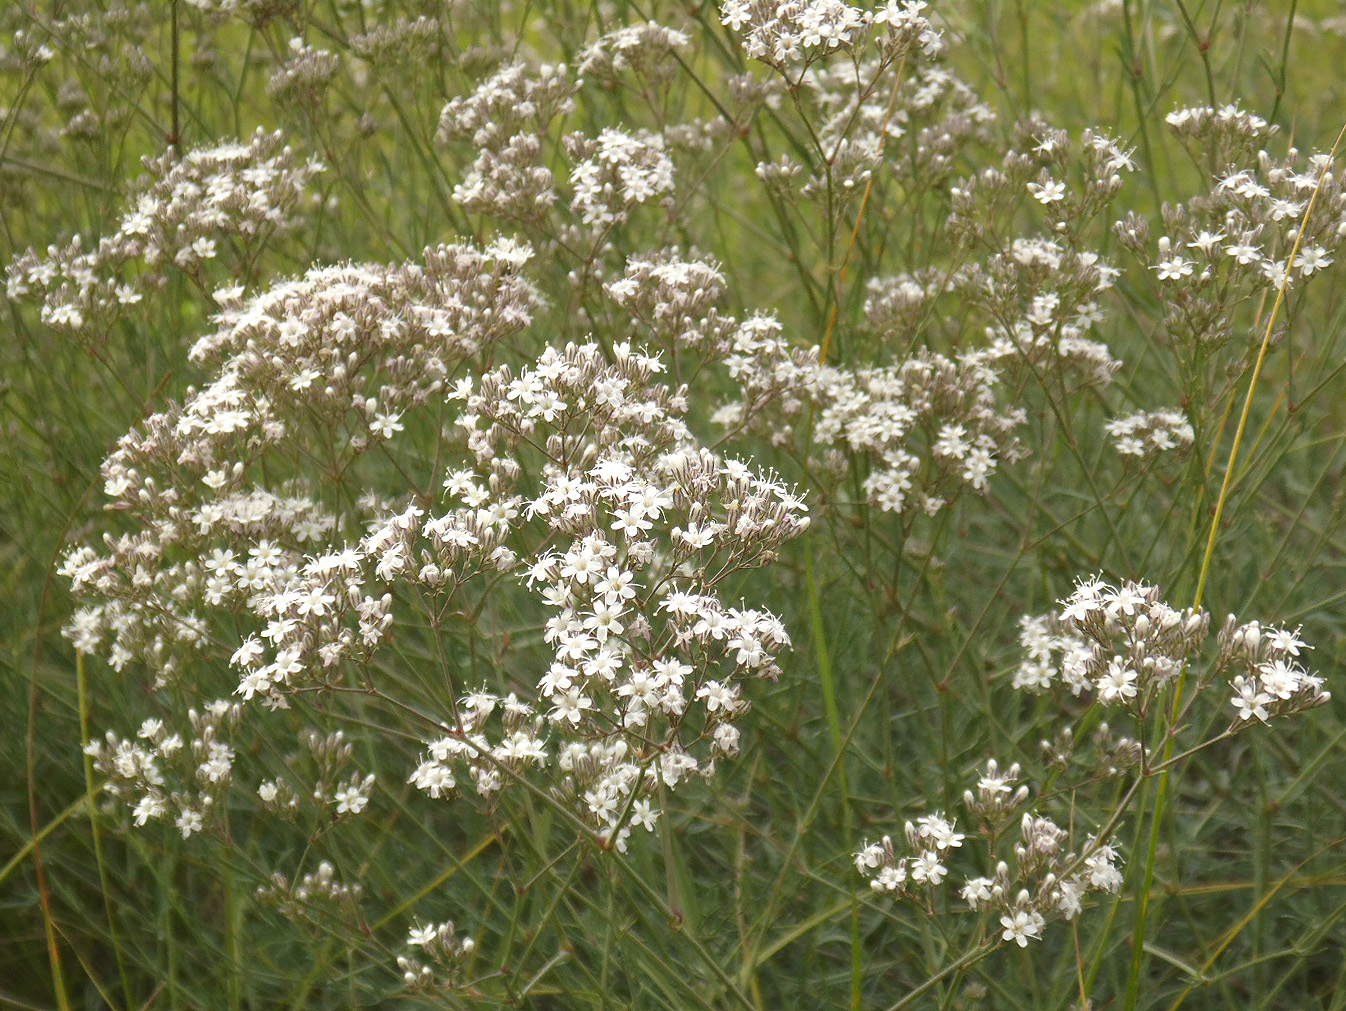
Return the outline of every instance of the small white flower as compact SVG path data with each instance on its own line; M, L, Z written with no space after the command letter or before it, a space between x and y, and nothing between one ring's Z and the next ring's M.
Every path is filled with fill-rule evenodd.
M1103 703L1124 702L1137 696L1137 672L1133 669L1120 657L1112 657L1107 671L1096 683L1100 699Z
M1177 280L1192 275L1195 263L1178 256L1174 256L1160 261L1153 269L1157 269L1159 280Z
M1040 914L1019 908L1012 916L1001 915L1000 922L1004 929L1002 939L1006 941L1013 941L1023 948L1027 947L1029 938L1040 939L1042 927L1046 924Z
M1300 251L1296 264L1300 271L1302 276L1310 276L1318 270L1325 268L1334 262L1332 258L1327 255L1328 251L1322 246L1315 245Z
M433 925L427 926L414 926L409 933L407 943L413 946L424 946L434 941L438 935L437 928Z
M1237 676L1230 682L1236 693L1232 700L1240 719L1244 721L1254 717L1265 723L1269 719L1266 705L1272 701L1271 696L1259 690L1256 682L1250 682L1241 676Z
M1029 191L1041 204L1048 205L1064 199L1066 190L1064 183L1053 180L1049 180L1044 184L1030 182L1026 185Z
M921 852L911 860L909 869L912 880L927 883L932 886L939 885L947 874L947 868L940 862L938 854L932 850Z
M391 438L394 433L402 431L405 427L400 423L400 413L384 414L380 413L375 415L369 426L372 433L386 439Z

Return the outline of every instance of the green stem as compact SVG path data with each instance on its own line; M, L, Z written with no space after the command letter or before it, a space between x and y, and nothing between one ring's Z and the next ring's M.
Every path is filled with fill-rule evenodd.
M833 752L836 758L838 778L840 787L844 835L848 849L854 848L854 833L853 816L849 802L849 792L843 755L845 744L841 728L834 673L827 645L815 568L812 535L808 534L805 549L807 586L811 627L817 659L826 715ZM851 968L851 1011L858 1011L862 1003L863 955L860 934L858 898L853 897L850 912Z
M95 786L92 756L85 750L83 757L87 802L96 863L109 929L109 933L122 987L122 995L128 1010L134 1007L129 979L122 950L110 892L106 865L102 845L96 796L99 789ZM81 746L86 749L90 741L87 685L84 667L84 653L76 652L76 684Z

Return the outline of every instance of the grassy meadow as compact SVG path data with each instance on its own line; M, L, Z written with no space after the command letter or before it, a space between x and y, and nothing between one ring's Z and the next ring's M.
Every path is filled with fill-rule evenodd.
M0 562L0 1008L1018 1009L1346 1009L1346 589L1346 150L1346 17L1332 0L847 3L834 0L164 0L143 4L23 1L0 9Z

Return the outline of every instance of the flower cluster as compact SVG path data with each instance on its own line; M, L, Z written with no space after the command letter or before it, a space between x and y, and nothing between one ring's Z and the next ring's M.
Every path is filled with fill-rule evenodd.
M1124 456L1149 459L1170 451L1185 452L1193 446L1194 431L1186 416L1177 411L1166 410L1150 412L1142 411L1108 421L1104 426L1105 430L1113 439L1118 453Z
M730 345L736 320L721 314L716 305L724 293L725 279L719 264L708 260L683 258L677 249L667 249L655 253L635 255L628 259L622 278L605 284L604 289L610 298L630 314L648 336L676 355L677 349L688 348L722 358Z
M550 348L517 375L507 365L454 389L467 408L459 421L476 466L450 471L444 486L454 507L419 524L430 545L421 580L430 568L448 573L467 544L509 568L517 557L524 582L550 613L542 636L549 649L545 673L535 680L536 700L480 690L461 699L449 735L433 742L411 781L434 796L454 790L464 768L479 794L493 794L526 768L550 762L543 726L552 728L561 789L606 842L623 848L631 823L652 827L657 814L648 802L658 782L672 788L692 773L711 774L715 757L737 754L739 733L733 722L748 709L741 689L748 679L779 676L774 655L790 641L777 617L762 609L725 606L715 588L732 573L773 560L777 547L807 527L802 501L772 477L699 446L680 419L686 397L653 379L663 367L660 360L620 344L609 362L596 344ZM527 491L520 481L531 472L538 482Z
M804 65L792 79L785 63L770 56L759 56L782 72L782 82L795 88L796 101L811 97L816 123L809 128L814 142L808 170L796 192L794 180L807 170L788 155L756 165L757 177L789 204L802 197L816 202L820 212L832 217L867 190L866 185L881 171L925 188L937 173L948 173L954 154L972 137L981 134L994 115L951 72L928 61L939 54L939 36L919 13L925 4L889 5L889 9L875 15L839 4L812 6L784 3L771 10L748 11L747 17L765 17L749 31L748 52L754 56L757 42L777 47L795 45L795 35L812 46L813 30L792 34L792 18L829 25L823 36L851 49L872 23L887 22L889 30L870 53L844 61L814 60L832 49L821 41L797 55ZM904 58L919 48L926 59L908 61ZM852 22L860 27L853 35L843 26ZM901 78L889 84L891 73L901 73ZM889 141L906 140L889 151ZM735 23L725 5L726 23Z
M1027 786L1015 786L1021 772L1017 763L1004 771L991 759L974 790L965 791L963 804L979 823L974 836L985 841L992 874L968 877L959 894L973 911L988 910L999 914L1003 940L1026 946L1029 939L1039 939L1049 919L1072 919L1082 911L1082 898L1090 891L1116 892L1122 882L1115 849L1095 836L1088 836L1078 851L1072 849L1071 834L1046 816L1026 810L1018 820L1018 838L1013 847L1013 865L997 856L997 845L1029 798ZM891 837L864 846L853 856L856 869L868 879L873 892L914 899L918 888L934 889L950 874L945 862L955 849L961 849L968 836L956 831L956 824L937 813L905 824L906 851L901 853Z
M716 304L724 293L725 279L718 263L701 259L684 259L677 249L666 249L659 252L633 256L628 261L622 277L603 286L610 298L633 318L633 332L643 340L661 345L668 352L676 376L690 382L704 365L722 363L733 383L737 398L720 405L712 419L730 431L754 426L760 413L778 402L781 410L770 413L771 436L778 445L791 439L794 430L787 419L801 412L803 391L816 380L818 349L794 348L784 336L780 323L770 316L754 315L742 321L723 313Z
M921 0L889 0L879 12L873 12L835 0L720 0L721 23L737 33L744 33L742 44L746 54L782 71L802 64L806 66L829 53L856 49L875 25L887 26L880 42L890 60L919 47L926 55L935 55L943 48L940 34L922 14L927 4Z
M815 345L808 348L796 347L784 335L780 323L772 317L756 315L739 324L733 335L733 342L724 360L725 367L734 382L738 398L722 404L713 415L713 421L733 431L750 428L764 432L775 445L787 445L792 439L818 373L819 348Z
M573 163L570 180L572 191L571 210L587 226L601 233L613 225L625 222L631 210L638 205L670 192L674 189L674 165L665 152L662 136L643 129L628 133L616 128L605 128L595 139L574 133L566 137L567 154Z
M299 777L303 784L303 794L284 778L265 781L258 786L257 795L268 810L286 817L293 816L299 808L302 795L306 795L322 812L324 817L340 818L361 813L366 808L375 779L373 773L362 776L357 772L344 776L354 750L340 730L324 735L310 727L300 733L300 741L313 767L313 771Z
M874 24L873 13L837 0L721 0L721 23L736 32L746 32L742 47L748 56L782 69L789 65L810 60L831 50L852 48Z
M267 84L267 93L280 104L293 104L311 109L319 105L324 93L335 77L340 66L340 60L334 53L309 46L299 37L290 40L290 58L274 72Z
M857 870L870 879L870 887L874 892L900 896L916 885L939 886L949 872L943 861L951 850L962 846L965 836L955 831L956 824L937 813L919 818L917 823L907 822L904 831L910 855L899 856L891 836L884 836L879 843L867 844L853 857Z
M903 273L896 275L873 277L867 281L867 295L863 308L866 330L881 341L893 340L908 343L919 333L934 302L945 287L943 278L935 267L917 273Z
M1089 251L1066 248L1050 238L1015 239L1006 253L998 253L960 273L956 283L959 291L981 306L997 321L986 329L990 360L1014 375L1033 374L1041 384L1073 391L1081 387L1109 385L1122 364L1104 343L1086 336L1103 317L1096 298L1111 287L1117 272Z
M372 447L386 448L413 409L441 397L453 371L465 360L521 329L530 319L536 296L518 272L529 250L503 240L482 251L465 245L426 249L424 265L320 267L244 302L237 288L223 294L218 330L196 342L193 359L218 365L216 379L125 436L103 466L104 489L113 506L135 522L135 531L108 540L104 554L88 546L72 549L62 566L76 596L88 602L75 615L68 633L84 653L106 646L114 668L141 659L161 684L176 680L191 653L209 643L214 630L206 615L249 609L266 623L262 636L275 649L264 664L260 639L250 636L234 655L245 700L259 694L280 705L280 686L297 682L316 660L318 671L376 641L385 617L380 597L366 593L360 576L367 555L397 533L375 531L356 548L343 535L344 517L322 502L318 486L326 476L353 476ZM311 448L320 446L324 459L314 462Z
M1118 776L1141 764L1144 754L1139 741L1134 738L1115 732L1107 722L1100 722L1086 742L1077 742L1073 728L1067 725L1058 727L1052 739L1043 739L1039 746L1045 762L1063 769L1075 764L1089 778L1108 778Z
M573 96L576 86L565 64L544 65L531 69L521 64L512 64L500 70L477 87L472 94L451 99L442 110L439 123L439 133L442 140L465 139L480 148L493 148L520 132L543 133L552 120L574 110Z
M1322 688L1323 679L1303 667L1300 662L1301 651L1310 648L1299 638L1298 630L1264 628L1256 621L1240 624L1233 615L1229 615L1218 637L1220 668L1237 671L1228 682L1234 691L1231 702L1242 725L1254 718L1266 724L1272 717L1292 715L1327 703L1332 696Z
M947 281L936 269L870 279L864 311L868 331L882 341L914 342L937 307L939 297L954 291L985 310L995 322L986 328L986 360L1016 378L1032 373L1044 384L1068 389L1109 384L1122 365L1105 344L1086 336L1103 317L1095 297L1110 289L1117 271L1089 252L1066 247L1051 238L1015 238L1006 250L966 266Z
M78 234L66 246L49 248L44 258L30 250L16 259L7 270L7 295L12 299L40 298L43 322L59 331L87 338L102 335L125 307L143 300L147 289L163 283L171 266L204 284L204 264L222 256L244 276L267 235L290 226L312 176L323 168L317 161L301 162L276 133L257 132L248 143L232 143L191 151L179 158L171 153L144 162L147 174L132 210L123 215L116 230L88 249Z
M1080 582L1073 594L1051 616L1022 618L1020 639L1025 655L1013 678L1015 687L1041 692L1062 684L1076 695L1091 691L1104 706L1120 706L1139 717L1145 715L1158 694L1183 674L1200 653L1208 634L1210 619L1205 610L1176 610L1161 600L1158 588L1130 581L1116 588L1096 578ZM1239 722L1296 713L1325 703L1331 696L1322 689L1322 679L1301 667L1297 659L1307 646L1295 632L1283 629L1263 630L1257 621L1241 625L1231 614L1219 635L1216 659L1199 672L1188 702L1219 677L1228 677Z
M1113 285L1119 271L1083 245L1081 232L1122 187L1122 174L1134 168L1129 153L1107 136L1086 130L1076 146L1065 133L1035 118L1016 124L1014 143L999 165L958 181L951 193L951 211L946 224L951 241L968 246L969 253L988 242L992 251L954 271L950 288L984 312L990 321L986 331L995 361L1017 374L1032 374L1041 385L1070 393L1083 386L1108 384L1121 365L1105 345L1087 335L1104 318L1098 301ZM1027 197L1044 209L1053 234L1020 236L1006 242L994 234L1000 218L1011 214ZM1056 178L1078 171L1083 175L1083 186L1070 187Z
M952 70L933 59L906 60L901 80L889 83L895 52L882 48L877 54L858 62L819 62L802 77L818 109L818 144L827 155L825 168L820 166L804 185L805 196L829 197L835 200L862 193L861 186L881 164L885 173L914 188L932 188L951 176L957 157L975 140L989 140L994 114ZM778 174L770 166L759 166L759 174ZM788 160L781 167L788 172Z
M23 70L31 70L49 63L56 55L54 50L43 41L43 34L36 30L20 28L11 36L11 45L4 54L7 60Z
M713 419L728 429L746 426L768 405L784 397L786 415L796 413L801 406L798 393L817 376L817 350L794 349L785 338L780 323L769 315L753 315L742 321L721 311L718 305L726 283L719 264L703 259L684 259L675 248L629 258L622 278L605 284L604 290L633 320L633 335L666 349L675 374L684 381L692 381L703 366L721 362L734 383L738 398L720 406ZM774 430L777 441L790 437L788 424Z
M420 950L433 964L427 965L415 957L398 956L397 965L406 986L411 990L430 991L440 987L453 985L464 961L475 951L475 941L469 936L458 934L452 921L446 921L436 925L414 926L408 934L407 944ZM436 967L445 974L442 979L435 974Z
M276 909L285 918L294 922L307 922L330 930L330 918L333 914L347 920L355 919L363 894L363 886L357 882L348 884L341 881L334 866L324 859L316 868L294 883L281 872L273 873L268 883L258 887L256 894L261 902Z
M438 137L445 142L469 141L476 154L470 169L454 190L454 199L471 211L530 222L538 221L551 207L555 199L553 172L542 163L542 144L551 121L574 109L573 96L578 86L565 65L543 65L535 69L516 64L505 67L479 85L472 94L452 99L441 112Z
M1020 640L1026 654L1014 677L1014 687L1042 692L1061 682L1075 695L1092 691L1104 705L1122 705L1142 713L1157 693L1178 677L1203 644L1210 623L1207 613L1173 609L1159 598L1158 588L1130 581L1115 589L1096 578L1081 582L1057 615L1021 618Z
M350 52L364 61L376 72L392 72L408 66L419 67L430 65L433 61L450 59L445 44L448 26L435 18L422 15L412 19L399 17L390 24L372 27L367 31L350 36Z
M155 64L147 53L155 22L134 5L114 3L88 8L63 6L52 10L50 19L14 33L12 48L0 45L0 73L33 70L58 54L66 58L65 69L54 79L61 81L54 95L57 116L69 118L59 129L60 149L68 150L67 139L88 142L94 151L108 136L133 129L133 110L114 95L133 93L146 86L155 76ZM29 141L46 148L45 138L55 139L47 112L30 119L26 126L37 134ZM10 113L14 125L27 118L16 105ZM118 87L111 93L103 82L115 79ZM88 156L83 152L69 151L77 160ZM46 151L47 157L56 156L55 147ZM10 136L7 147L12 148L16 137ZM85 71L97 67L97 76ZM22 108L25 113L32 105L26 102Z
M678 68L676 53L692 44L689 36L681 31L649 21L644 24L624 27L608 33L583 51L578 67L579 74L588 79L616 82L624 72L629 72L646 84L660 84L673 75Z
M1236 103L1230 103L1218 108L1210 106L1182 108L1168 114L1166 121L1175 134L1199 149L1210 152L1211 164L1223 166L1239 161L1256 152L1259 146L1280 129L1261 117L1242 108Z
M820 407L812 434L818 444L869 456L870 465L862 486L870 501L882 510L900 513L915 506L933 515L965 486L983 492L1001 461L1015 462L1023 453L1012 433L1026 419L1022 409L1001 407L997 390L1000 378L984 350L969 350L953 358L923 350L897 366L852 371L826 366L819 369L811 394Z
M885 512L904 513L916 508L933 516L967 487L982 493L1001 462L1016 463L1025 453L1013 433L1027 417L1022 409L1001 405L1001 377L990 350L969 349L952 358L923 349L897 365L856 370L819 364L819 348L791 348L774 320L758 317L739 329L734 354L725 360L743 398L723 405L715 415L717 422L732 428L753 428L768 434L777 445L788 442L803 420L812 418L811 443L823 451L819 465L834 475L853 465L866 499Z
M1135 170L1132 152L1107 135L1086 128L1076 145L1065 131L1055 127L1036 115L1015 123L1010 143L998 164L957 180L950 192L951 212L947 222L952 239L969 248L986 241L998 249L1005 243L994 231L1003 214L1027 203L1044 215L1053 234L1071 239L1076 244L1091 221L1108 206L1124 185L1124 174Z
M925 64L917 67L914 75L899 92L893 118L903 134L901 148L895 148L890 159L891 167L898 178L909 180L911 184L931 185L951 177L959 155L973 142L989 140L995 114L967 84L946 67L938 64Z
M1166 207L1163 217L1164 234L1152 241L1149 221L1134 213L1114 226L1121 243L1154 271L1163 308L1162 340L1183 348L1224 345L1236 336L1240 307L1259 307L1263 298L1284 287L1297 291L1333 262L1333 255L1346 235L1346 183L1332 169L1329 154L1303 155L1293 147L1280 158L1250 148L1232 148L1208 193L1191 199L1186 204ZM1227 111L1185 110L1179 122L1200 121L1235 128L1247 119L1247 114L1223 116ZM1318 190L1309 219L1303 222L1313 191ZM1288 258L1297 241L1293 264Z
M144 720L135 739L122 739L110 730L103 741L91 741L84 751L94 759L94 768L107 777L104 790L130 806L135 825L144 826L151 820L171 820L184 839L204 830L216 814L232 776L235 757L232 738L241 716L238 705L219 699L199 711L194 708L187 710L190 733L171 732L161 719Z
M105 490L136 530L69 553L62 568L83 602L68 631L81 651L106 650L115 667L142 660L161 686L180 678L192 653L215 641L225 612L245 626L232 658L240 699L286 708L297 690L337 685L350 665L367 669L408 595L446 602L478 574L520 570L532 599L545 610L546 673L521 676L523 695L480 689L463 694L410 780L434 797L449 794L464 778L487 797L530 768L555 764L558 784L604 840L623 847L631 824L654 825L651 794L736 753L745 681L778 675L774 657L789 641L781 622L765 610L722 602L717 587L739 570L765 563L807 524L802 502L778 480L699 446L682 421L686 393L658 383L659 359L620 344L610 360L596 344L550 348L517 375L507 366L454 382L454 369L528 323L537 297L517 272L530 251L504 239L482 252L465 245L426 250L424 265L322 267L246 301L237 287L219 292L218 330L197 342L191 357L218 370L213 381L127 435L104 466ZM456 424L466 455L447 469L444 509L427 490L384 498L372 490L390 476L370 450L392 455L419 407L444 400L466 402ZM337 776L342 742L314 738L320 773L314 799L344 816L364 809L373 779ZM328 475L372 478L371 489L343 509L318 492ZM300 791L275 779L258 790L264 804L290 812ZM676 302L689 278L678 268L663 279L663 295ZM662 296L647 303L657 330L670 318ZM659 290L655 276L641 276L637 288Z

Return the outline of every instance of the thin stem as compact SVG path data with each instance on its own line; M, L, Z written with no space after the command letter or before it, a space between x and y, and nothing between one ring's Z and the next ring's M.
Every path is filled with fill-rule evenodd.
M1305 210L1286 264L1286 270L1267 321L1234 436L1211 523L1192 608L1195 612L1201 605L1222 517L1234 475L1238 454L1250 414L1254 395L1270 343L1275 323L1288 288L1305 228L1311 216L1327 172L1346 133L1344 124L1322 168ZM1125 1011L1134 1011L1139 997L1140 975L1145 959L1145 936L1161 827L1168 795L1168 769L1164 768L1159 777L1151 821L1142 883L1138 894L1132 941L1132 953L1124 1005ZM1181 710L1186 676L1185 672L1177 681L1168 723L1173 726ZM1174 749L1174 738L1170 735L1165 745L1162 765L1166 766Z
M109 934L122 986L122 996L128 1009L133 1007L129 978L123 954L111 897L106 862L103 851L98 808L96 801L98 790L94 781L93 759L87 748L90 740L88 695L83 652L76 652L76 687L87 801L95 858L109 929Z

